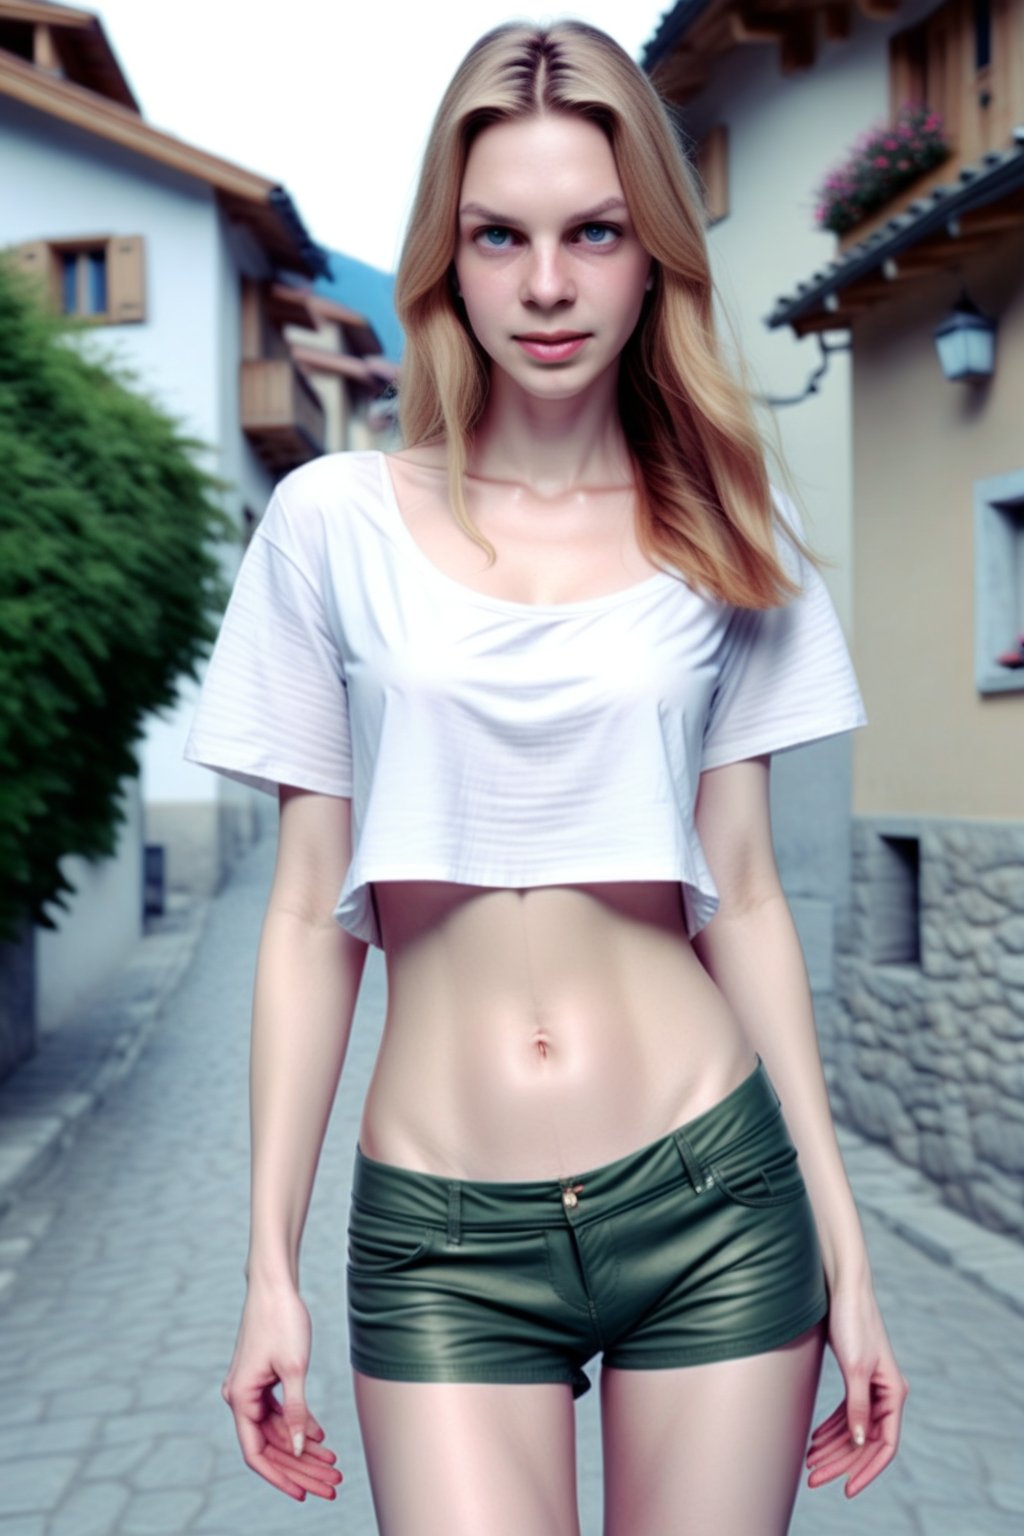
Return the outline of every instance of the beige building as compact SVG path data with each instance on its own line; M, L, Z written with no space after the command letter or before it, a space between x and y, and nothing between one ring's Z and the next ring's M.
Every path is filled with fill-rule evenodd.
M833 544L846 552L847 631L870 721L851 741L849 808L849 900L838 903L833 1006L819 1026L835 1112L934 1178L949 1203L997 1229L1024 1235L1024 452L1024 6L1014 1L842 5L780 4L751 23L748 6L716 1L678 6L689 25L661 67L661 82L698 101L734 55L734 98L720 84L695 146L711 206L727 215L755 182L769 187L777 209L755 248L776 273L785 224L799 218L804 239L829 170L866 146L853 144L849 108L857 103L860 133L881 121L894 129L908 101L928 110L940 124L945 157L903 184L873 157L875 205L854 208L844 228L816 230L817 252L790 264L761 317L766 336L821 345L826 371L799 427L781 424L797 463L815 463L805 432L825 428L834 462L845 469L848 515ZM801 186L792 188L793 165L730 132L732 110L749 117L752 93L771 147L799 104ZM979 353L961 378L947 348ZM840 372L825 348L842 337L850 348ZM821 411L821 395L842 401L842 414ZM983 355L994 330L994 363Z

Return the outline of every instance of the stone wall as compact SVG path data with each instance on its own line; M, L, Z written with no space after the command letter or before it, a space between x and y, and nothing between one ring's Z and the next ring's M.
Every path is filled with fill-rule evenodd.
M835 997L821 1041L835 1118L884 1143L934 1181L949 1204L992 1229L1024 1237L1024 822L961 821L931 818L857 816L852 820L851 919L837 937Z

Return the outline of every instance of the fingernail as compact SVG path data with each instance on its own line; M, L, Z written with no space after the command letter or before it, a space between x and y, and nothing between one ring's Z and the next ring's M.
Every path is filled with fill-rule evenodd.
M855 1445L862 1446L865 1440L865 1432L863 1426L859 1425L854 1427L853 1436Z
M300 1431L293 1432L293 1449L296 1457L301 1456L304 1448L304 1434Z

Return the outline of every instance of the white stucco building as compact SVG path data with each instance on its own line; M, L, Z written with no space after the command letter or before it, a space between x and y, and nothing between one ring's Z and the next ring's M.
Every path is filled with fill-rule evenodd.
M37 275L51 304L95 320L95 342L135 371L143 387L207 446L206 467L228 483L223 505L238 527L240 541L224 550L225 575L232 578L250 530L264 509L276 480L291 467L343 442L332 440L353 416L336 397L341 389L379 393L388 374L347 360L352 349L366 357L380 351L373 330L359 314L315 311L312 281L330 272L325 255L314 243L284 188L148 125L98 18L74 7L21 1L0 4L0 244ZM139 749L140 777L123 785L130 812L117 857L94 867L70 857L66 869L78 892L58 931L36 930L37 1018L42 1027L65 1016L98 984L142 930L143 845L162 847L168 885L214 889L237 846L254 835L255 794L181 760L181 749L197 685L185 678L178 708L152 721ZM301 337L309 357L303 366L285 332Z

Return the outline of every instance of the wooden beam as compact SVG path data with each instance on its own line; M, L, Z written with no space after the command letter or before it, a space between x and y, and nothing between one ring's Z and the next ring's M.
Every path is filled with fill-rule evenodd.
M780 55L780 64L783 75L788 75L812 68L817 59L817 41L816 12L812 10L794 13L781 38Z
M705 57L698 56L687 48L676 50L657 66L652 77L653 82L658 90L671 101L683 104L702 89L706 81L710 67L710 61Z
M821 8L823 20L823 38L829 42L848 41L852 29L851 6L848 0L842 0L842 3L826 3Z
M960 239L970 235L998 234L1010 230L1018 231L1024 226L1024 202L1019 201L1004 210L1001 206L997 212L981 209L974 213L968 213L959 218Z
M335 375L370 386L380 382L366 363L361 359L344 354L322 352L314 348L292 345L292 355L297 365L304 370Z
M732 41L739 43L777 42L784 36L791 23L791 16L782 13L759 10L753 6L741 5L737 9L729 11L727 19L727 28Z
M267 309L275 323L282 324L289 323L315 330L317 326L311 302L312 294L308 291L273 282L270 287L267 302Z
M34 65L0 51L0 93L51 116L212 185L219 190L250 202L265 203L275 183L194 147L143 122L132 110L78 85L40 73Z
M901 0L857 0L859 10L866 18L874 20L889 20L899 12L901 5Z
M40 3L36 0L3 0L0 10L0 17L5 21L17 21L83 29L89 29L96 19L92 13L76 8Z
M371 326L368 318L346 306L324 295L311 291L309 295L309 305L312 311L323 318L348 326L360 328Z
M836 311L818 312L791 322L794 333L798 336L833 330L849 329L856 316L856 311L847 311L842 308Z
M33 51L35 67L52 72L60 71L60 61L56 47L52 29L49 25L40 23L35 26L33 36Z

